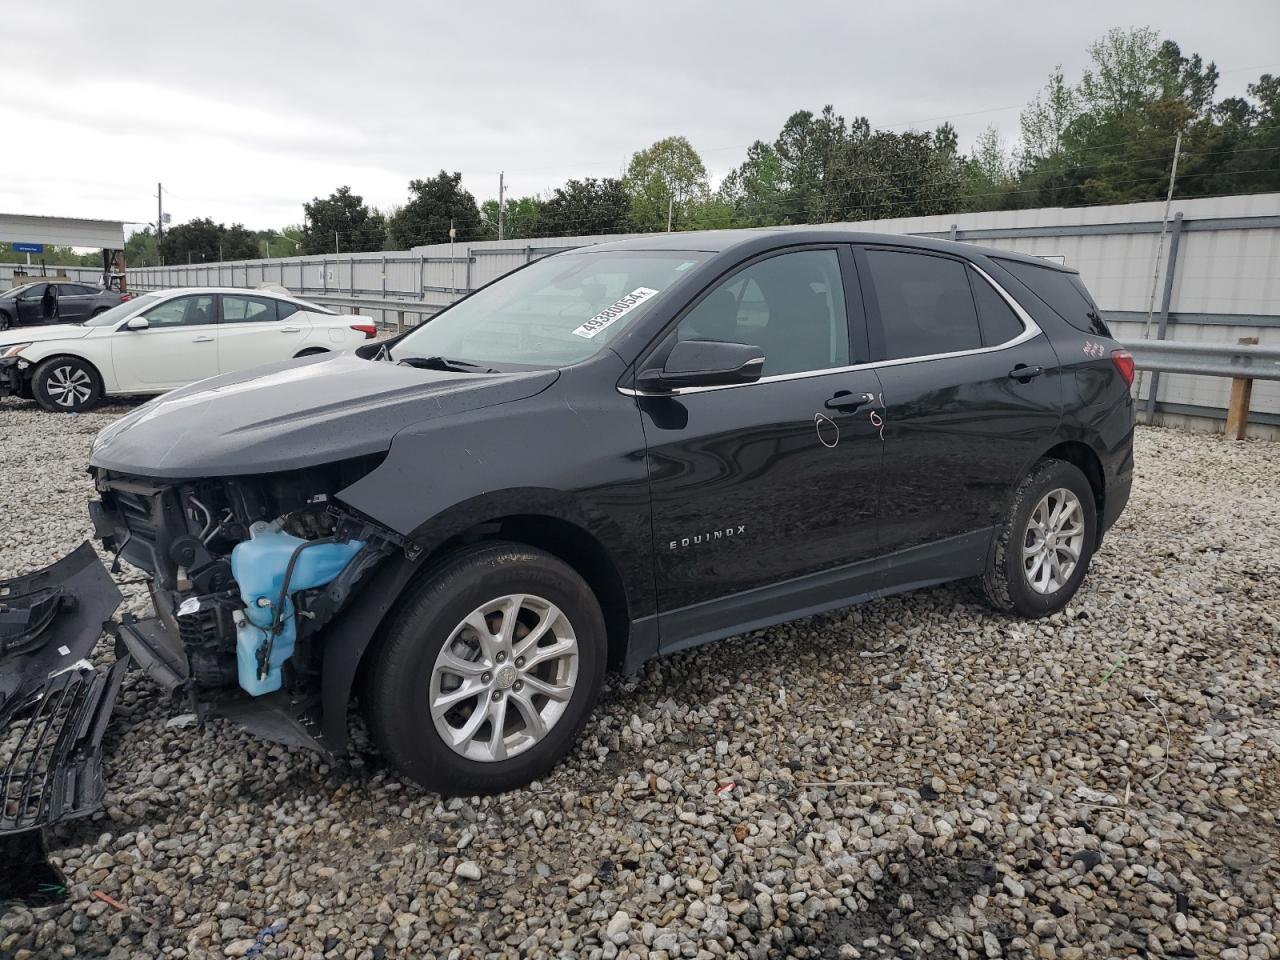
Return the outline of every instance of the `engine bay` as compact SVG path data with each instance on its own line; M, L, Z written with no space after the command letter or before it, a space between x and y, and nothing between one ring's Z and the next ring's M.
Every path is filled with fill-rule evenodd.
M89 505L95 528L106 550L114 556L113 571L122 560L148 574L155 619L124 618L120 637L151 676L169 689L186 688L198 705L243 693L256 698L282 690L293 696L315 688L320 670L315 637L337 614L366 576L397 548L414 549L406 540L335 501L334 494L375 468L381 456L357 458L308 469L255 476L176 481L163 481L92 470L101 501Z

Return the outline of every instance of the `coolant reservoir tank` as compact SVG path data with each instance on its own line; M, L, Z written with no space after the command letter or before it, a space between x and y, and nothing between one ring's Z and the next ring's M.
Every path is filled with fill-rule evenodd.
M281 631L274 639L267 677L259 679L258 651L266 641L275 616L290 559L301 546L311 543L265 524L254 524L250 531L250 539L235 545L231 557L232 573L245 604L244 619L237 626L237 655L239 684L249 693L256 696L279 689L281 685L281 666L292 654L297 632L291 595L303 590L322 587L335 579L365 544L355 540L344 543L316 543L298 552L288 584L288 595L281 616Z

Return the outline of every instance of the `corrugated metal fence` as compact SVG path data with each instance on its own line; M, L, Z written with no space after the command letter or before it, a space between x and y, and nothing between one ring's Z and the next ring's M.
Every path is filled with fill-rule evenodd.
M1164 205L1158 202L1079 208L1054 208L887 220L831 225L871 231L943 237L1052 258L1079 270L1120 339L1141 339L1151 310L1151 338L1228 343L1255 336L1262 343L1280 346L1280 193L1245 196L1176 200L1161 247ZM350 254L130 269L129 281L134 290L203 285L246 287L281 285L299 295L361 307L361 312L394 322L401 301L411 322L429 316L471 290L531 260L566 249L621 237L585 237L433 245L397 253ZM1155 387L1157 421L1217 430L1225 418L1228 381L1178 374L1145 378L1144 395ZM1253 396L1252 432L1280 439L1280 383L1258 383ZM369 309L369 301L398 301L391 309Z

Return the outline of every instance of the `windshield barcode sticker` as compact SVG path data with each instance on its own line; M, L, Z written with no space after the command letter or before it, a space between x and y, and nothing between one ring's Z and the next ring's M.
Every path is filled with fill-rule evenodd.
M648 299L656 295L659 291L645 287L640 287L623 297L607 308L589 319L572 331L575 336L590 339Z

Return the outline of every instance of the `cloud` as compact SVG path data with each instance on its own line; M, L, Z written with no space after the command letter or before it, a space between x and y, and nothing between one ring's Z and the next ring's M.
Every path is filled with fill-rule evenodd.
M25 42L9 44L1 69L13 94L0 102L0 128L24 132L0 154L0 210L153 220L155 182L164 181L175 220L201 216L263 228L301 220L301 203L345 183L379 207L403 203L409 179L457 169L479 201L495 194L499 169L516 195L548 190L569 177L619 175L631 153L668 134L689 136L715 178L734 168L753 139L772 139L791 111L832 104L847 117L867 114L874 126L930 125L951 116L964 145L991 122L1011 141L1016 137L1018 108L1035 94L1056 62L1075 75L1085 61L1087 44L1113 26L1149 23L1225 68L1273 62L1280 7L1271 0L1240 2L1228 18L1195 4L1140 0L1124 6L1125 23L1117 22L1113 4L1092 0L1031 15L1025 1L872 5L824 0L796 4L743 0L692 3L661 0L635 5L578 2L461 4L232 1L202 6L143 0L106 16L98 3L49 0L7 11L7 33ZM1225 74L1221 92L1240 92L1251 75Z

